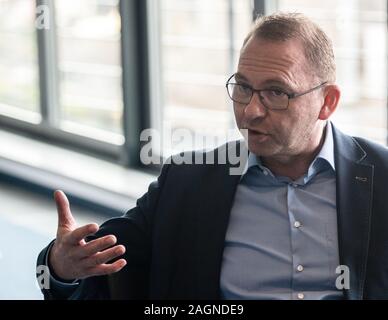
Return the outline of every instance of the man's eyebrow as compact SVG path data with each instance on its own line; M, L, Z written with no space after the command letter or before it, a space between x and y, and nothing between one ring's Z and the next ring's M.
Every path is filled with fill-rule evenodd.
M287 83L281 80L274 79L270 79L265 81L264 81L263 85L267 85L267 86L271 85L275 85L283 87L286 89L293 90L292 86L291 86Z
M263 82L263 85L267 86L271 85L275 85L283 87L286 89L293 90L293 87L284 81L279 79L275 79L269 79ZM236 73L235 76L236 80L243 80L248 82L249 83L248 79L243 75L240 73Z
M235 76L236 80L240 80L238 79L244 80L248 82L248 79L246 77L239 73L236 73Z

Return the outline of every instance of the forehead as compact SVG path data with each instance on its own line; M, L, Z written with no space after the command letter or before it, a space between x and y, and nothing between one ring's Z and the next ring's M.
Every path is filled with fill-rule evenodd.
M305 80L307 75L306 68L308 64L305 56L302 41L295 39L284 41L271 41L252 37L241 51L238 67L238 73L243 75L255 84L262 81L266 81L274 79L283 81L292 86L298 86Z

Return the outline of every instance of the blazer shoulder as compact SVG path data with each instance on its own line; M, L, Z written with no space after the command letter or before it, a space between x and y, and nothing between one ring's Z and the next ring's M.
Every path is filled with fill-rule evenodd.
M163 164L162 170L167 172L164 168L168 168L168 174L165 174L166 178L165 181L175 181L179 180L182 184L188 183L190 184L208 179L210 179L216 175L219 176L228 175L230 167L238 166L245 161L246 145L240 140L230 141L212 149L187 151L172 155Z

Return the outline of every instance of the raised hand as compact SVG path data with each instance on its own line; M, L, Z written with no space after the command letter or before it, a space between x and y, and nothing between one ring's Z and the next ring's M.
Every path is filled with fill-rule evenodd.
M106 263L126 253L123 245L115 245L118 239L113 235L108 235L88 242L84 241L86 237L97 232L99 228L97 224L92 223L77 228L76 224L71 212L69 202L64 192L58 190L54 194L58 215L58 223L57 236L49 254L49 264L55 274L62 279L66 280L83 279L91 276L106 275L120 271L126 264L126 260L120 259L112 263Z

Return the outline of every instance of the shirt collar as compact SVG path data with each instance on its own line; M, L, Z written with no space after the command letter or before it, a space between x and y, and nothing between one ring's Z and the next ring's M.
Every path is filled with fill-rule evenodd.
M323 145L320 151L313 162L314 163L318 158L326 160L330 165L334 171L336 170L335 166L334 155L334 142L332 130L332 125L330 121L328 121L326 127L325 140Z
M318 154L310 166L309 171L310 171L317 159L322 159L329 163L333 170L335 171L334 150L334 143L332 129L332 125L330 121L328 121L326 126L325 133L325 139L322 147ZM264 168L261 162L260 158L251 152L249 152L248 160L243 171L242 175L243 177L250 167L259 166L262 170Z

